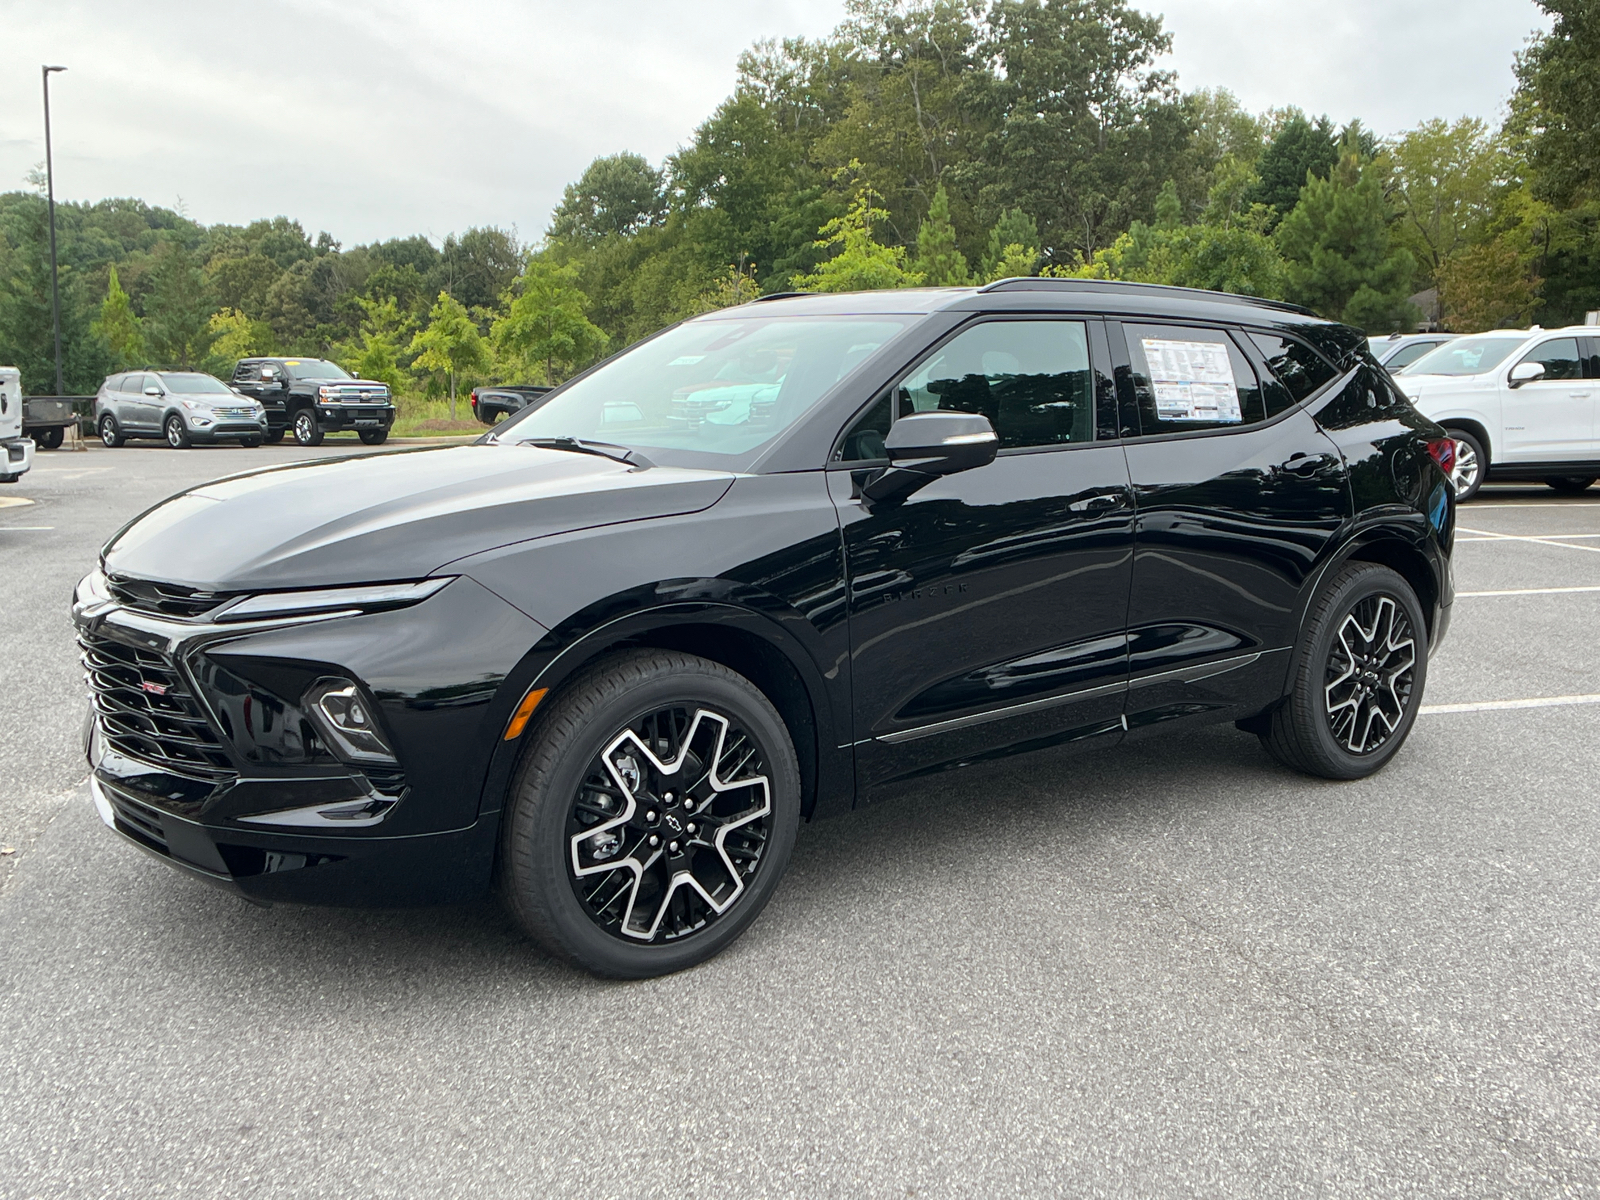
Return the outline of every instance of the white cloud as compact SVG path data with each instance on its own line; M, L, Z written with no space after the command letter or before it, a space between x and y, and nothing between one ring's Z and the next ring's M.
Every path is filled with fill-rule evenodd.
M843 0L481 0L448 4L411 0L261 0L257 3L0 0L8 67L0 76L0 189L13 188L43 155L37 63L69 65L52 83L58 198L80 200L129 195L170 207L182 200L196 220L240 223L281 212L349 244L421 231L437 237L476 224L516 225L527 239L540 234L563 187L596 155L631 148L657 161L683 143L733 86L737 53L758 37L825 34L842 16ZM1292 104L1392 132L1429 116L1496 115L1511 86L1510 57L1542 17L1529 0L1342 0L1337 7L1280 0L1165 0L1182 87L1227 86L1252 108Z

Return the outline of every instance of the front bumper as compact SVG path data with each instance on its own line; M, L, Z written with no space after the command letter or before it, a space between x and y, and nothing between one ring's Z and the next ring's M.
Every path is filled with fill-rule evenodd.
M381 406L332 404L318 404L315 409L319 425L325 432L338 431L388 430L394 422L396 410L392 405Z
M226 419L202 425L196 423L193 418L186 418L186 423L191 440L197 442L217 442L256 438L264 438L269 428L264 417L259 420Z
M0 482L15 482L31 469L35 450L35 443L28 437L0 442Z

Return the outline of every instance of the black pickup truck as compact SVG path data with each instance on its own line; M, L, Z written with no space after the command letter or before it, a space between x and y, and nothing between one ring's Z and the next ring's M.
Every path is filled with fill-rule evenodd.
M355 379L335 363L313 358L249 358L238 362L230 385L237 391L260 401L266 409L268 423L267 442L278 442L290 431L300 446L320 445L326 433L355 430L364 444L379 445L386 441L396 413L387 385L377 381Z
M473 410L478 420L487 425L493 425L503 417L509 416L531 406L536 407L543 397L553 390L552 386L520 385L497 385L476 388L472 390L470 398Z

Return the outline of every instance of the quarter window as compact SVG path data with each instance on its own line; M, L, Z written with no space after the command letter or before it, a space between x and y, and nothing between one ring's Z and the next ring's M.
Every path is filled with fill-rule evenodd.
M1269 333L1250 331L1249 335L1264 358L1272 373L1287 391L1292 403L1299 403L1314 393L1339 373L1325 359L1305 344L1292 339ZM1269 396L1269 407L1275 415L1279 409Z
M1579 352L1577 340L1572 338L1550 340L1540 345L1522 359L1522 363L1541 363L1546 368L1542 380L1574 380L1583 378L1582 360Z
M1229 336L1220 330L1188 326L1124 325L1143 434L1147 435L1236 426L1261 421L1268 415L1262 390L1253 368Z

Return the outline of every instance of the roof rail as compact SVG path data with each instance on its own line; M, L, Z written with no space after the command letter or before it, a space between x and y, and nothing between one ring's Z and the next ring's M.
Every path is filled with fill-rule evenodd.
M1073 293L1106 293L1128 295L1161 295L1179 299L1193 299L1269 308L1303 315L1317 316L1312 310L1298 305L1236 294L1169 285L1094 279L1078 279L1043 277L1009 277L978 288L979 293L999 292L1036 291Z
M803 296L816 295L820 293L805 291L784 291L757 296L749 303L756 303Z

